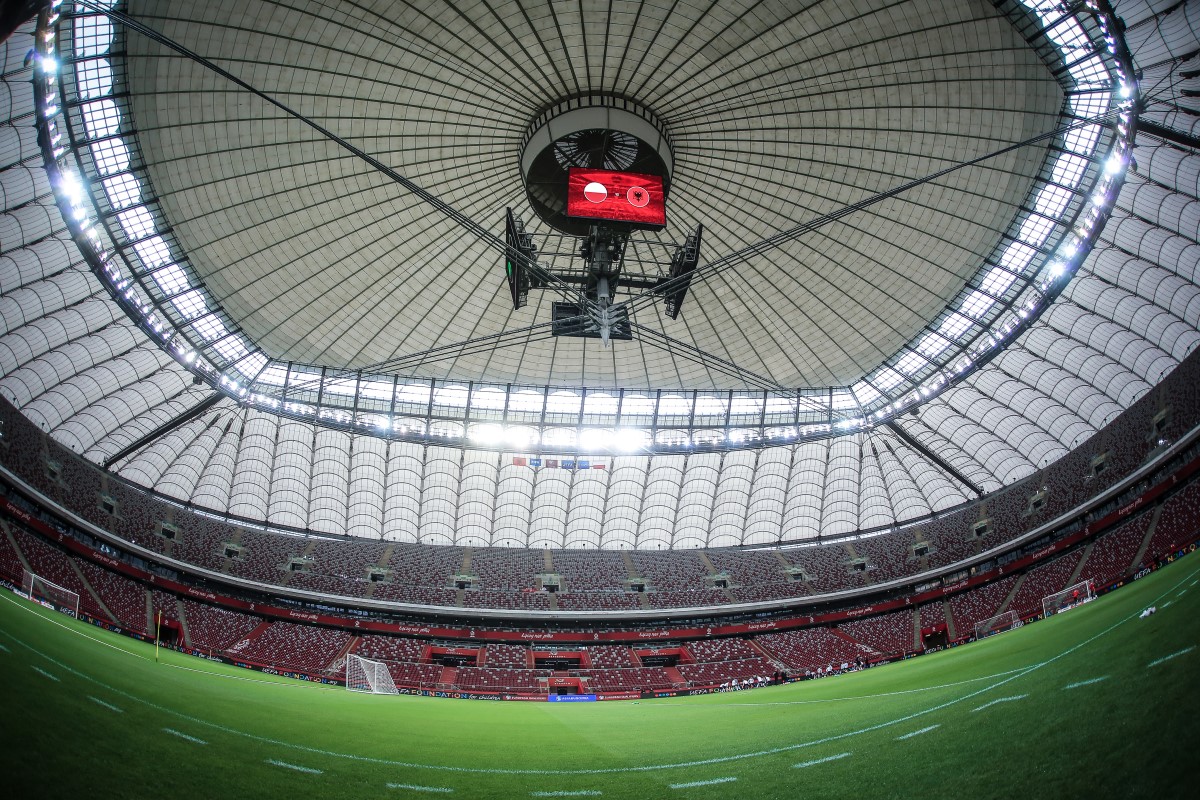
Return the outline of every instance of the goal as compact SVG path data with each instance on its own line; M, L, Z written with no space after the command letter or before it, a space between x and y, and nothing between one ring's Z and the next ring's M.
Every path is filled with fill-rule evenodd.
M1016 611L1010 610L996 615L988 619L976 622L974 627L975 631L975 638L979 639L989 635L1006 631L1024 625Z
M52 605L55 609L78 618L79 614L79 595L75 592L52 582L37 574L25 569L23 573L22 590L30 599Z
M1084 603L1088 602L1096 597L1092 578L1068 587L1061 591L1050 595L1043 598L1043 611L1045 617L1068 610Z
M349 654L346 660L346 688L352 691L382 694L399 694L395 684L386 664Z

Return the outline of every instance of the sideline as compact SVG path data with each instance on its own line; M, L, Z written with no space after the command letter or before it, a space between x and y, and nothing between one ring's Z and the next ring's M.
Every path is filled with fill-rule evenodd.
M129 656L145 661L150 661L149 657L92 635L39 612L32 602L25 600L15 593L0 589L0 598L25 611L69 632ZM284 681L274 681L233 674L224 674L182 665L159 662L162 666L198 673L216 678L235 680L291 688L303 688L326 691L341 687L335 687L314 682L291 679ZM81 620L75 620L82 625L91 625ZM0 649L9 652L4 645L0 643Z
M742 702L734 703L720 703L719 708L738 707L764 707L818 704L876 699L924 692L949 688L999 678L1028 669L1028 667L1020 667L983 676L948 683L897 691L842 697L789 701ZM704 706L683 702L694 697L682 697L664 698L647 707L653 708L710 709L717 706ZM719 695L728 693L712 692L705 696Z
M808 741L762 750L683 762L588 769L535 769L474 767L417 763L332 751L257 735L191 716L157 704L111 686L56 659L1 628L0 633L22 647L66 671L107 690L158 711L217 731L263 743L328 757L384 766L466 774L521 775L582 775L642 773L727 763L783 753L843 740L910 721L964 702L1026 676L1077 651L1133 620L1139 619L1141 608L1086 639L1043 661L1031 665L1016 674L965 695L895 719ZM1200 573L1198 566L1149 602L1154 603ZM11 600L18 608L25 608Z

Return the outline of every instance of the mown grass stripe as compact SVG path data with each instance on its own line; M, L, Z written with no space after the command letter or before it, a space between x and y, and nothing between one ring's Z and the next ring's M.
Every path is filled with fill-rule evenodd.
M976 712L984 710L990 707L1001 703L1010 702L1026 698L1030 695L1027 694L1020 694L1022 695L1017 695L999 698L993 700L972 710L972 712Z
M1065 686L1064 690L1073 689L1095 684L1103 681L1107 679L1107 676L1099 676L1101 677L1094 678L1072 683Z
M205 745L209 742L171 728L163 727L162 731L195 744Z
M1150 662L1146 667L1149 668L1157 666L1170 660L1188 653L1196 649L1196 645L1193 645Z
M906 740L932 731L940 727L940 724L936 724L896 737L899 740Z
M838 760L851 756L850 752L841 753L800 763L793 765L793 768L805 768Z
M323 770L293 764L273 759L266 759L264 763L308 774L323 774Z
M32 669L45 677L52 680L56 682L60 682L60 678L45 670L35 665L31 665Z
M114 705L93 696L89 695L86 697L91 701L116 713L123 713L122 709Z
M719 778L675 784L670 784L669 788L677 790L682 789L700 787L737 781L737 778L731 776Z

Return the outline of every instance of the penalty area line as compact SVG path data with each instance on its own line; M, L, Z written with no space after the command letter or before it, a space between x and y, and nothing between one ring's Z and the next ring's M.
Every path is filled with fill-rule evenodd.
M449 787L435 787L398 783L387 783L386 787L390 789L395 789L420 792L433 793L453 793L455 790Z
M116 713L123 713L123 709L91 695L87 695L87 699Z
M1085 680L1069 684L1063 687L1066 690L1083 687L1099 683L1107 679L1108 676L1101 676L1094 678Z
M208 742L198 738L168 727L163 727L162 731L195 744L202 745L208 744Z
M705 780L674 784L670 784L669 788L676 790L681 789L692 788L733 782L738 780L737 777L731 776Z
M32 669L45 677L56 682L60 682L60 678L49 672L35 665L31 665Z
M932 731L940 727L940 724L935 724L930 726L896 737L897 740L906 740Z
M813 760L800 763L793 765L793 768L805 768L845 758L853 754L849 752L837 754Z
M534 791L529 794L533 797L568 797L601 796L602 792L598 790L564 790L560 791Z
M1009 702L1020 700L1028 697L1028 694L1020 694L1022 695L1017 695L999 698L995 699L976 708L972 709L972 712L978 712L1000 703Z
M274 759L266 759L263 763L308 774L312 774L316 775L323 774L323 770L292 764Z
M1193 651L1197 648L1193 645L1180 650L1150 662L1147 666L1148 669L1159 665L1177 657L1184 655Z

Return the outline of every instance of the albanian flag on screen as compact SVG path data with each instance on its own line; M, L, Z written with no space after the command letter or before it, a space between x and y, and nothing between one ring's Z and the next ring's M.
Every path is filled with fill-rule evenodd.
M645 174L581 168L569 168L568 175L567 216L616 221L648 228L664 228L666 223L662 177Z

